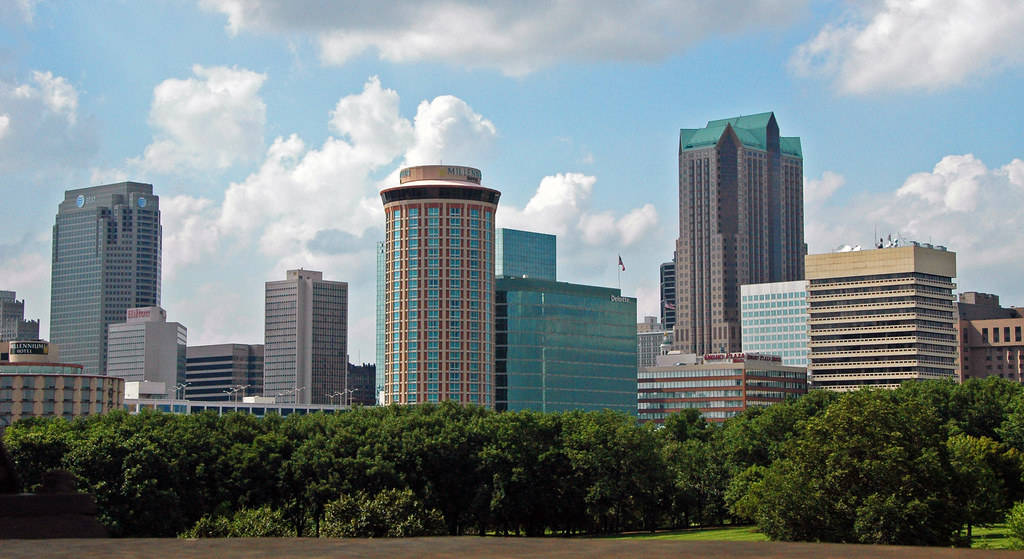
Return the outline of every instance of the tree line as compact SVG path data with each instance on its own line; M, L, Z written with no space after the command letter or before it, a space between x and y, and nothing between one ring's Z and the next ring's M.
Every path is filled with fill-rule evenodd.
M1024 499L1024 388L999 378L964 382L916 382L893 391L867 390L843 394L820 391L771 407L750 409L719 426L706 423L695 409L671 415L662 428L617 412L495 412L452 404L358 408L345 413L258 417L242 414L113 413L68 421L57 418L24 420L8 428L4 438L22 480L30 487L39 483L43 472L61 467L75 473L83 489L95 494L102 521L114 535L140 537L258 535L383 536L429 534L592 534L752 522L773 540L789 540L930 545L963 545L974 527L1002 521L1013 504Z

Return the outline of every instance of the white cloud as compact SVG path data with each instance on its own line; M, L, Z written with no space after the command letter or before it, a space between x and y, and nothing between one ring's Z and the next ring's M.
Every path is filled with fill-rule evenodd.
M168 197L162 197L160 201L161 221L163 228L163 256L162 265L164 281L173 280L181 267L200 260L207 255L215 253L220 234L217 224L217 208L212 200L183 195Z
M810 253L827 252L842 244L860 244L870 248L874 239L868 236L875 229L880 235L897 234L902 238L946 246L957 253L958 283L960 291L985 291L1001 294L1015 304L1024 304L1024 293L1019 284L1021 269L1017 262L1019 254L1024 250L1024 223L1015 218L1014 209L1024 205L1024 160L1018 158L1001 167L991 168L971 154L945 156L930 171L913 174L898 188L891 192L876 193L839 204L822 203L818 211L808 213L805 218Z
M826 24L814 38L798 47L791 60L791 67L799 74L833 77L840 91L853 94L890 90L923 89L931 90L960 84L972 78L1024 63L1024 3L1017 0L886 0L867 3L843 17L843 21Z
M498 213L498 226L551 233L559 236L559 243L573 245L581 240L585 245L598 246L610 244L621 247L633 245L658 225L658 218L654 206L649 204L631 210L621 217L617 217L613 211L590 211L590 201L597 178L579 173L559 173L542 179L536 191L522 210L508 204L502 204Z
M809 179L805 177L804 182L804 192L803 197L805 206L816 207L828 199L845 184L845 179L843 176L831 171L825 171L820 179Z
M42 172L58 168L76 168L95 152L97 143L91 118L82 123L78 111L78 91L65 77L53 75L50 71L33 71L30 80L24 83L0 81L0 170L7 171L29 170Z
M156 86L149 117L150 124L155 130L154 141L146 148L142 158L130 161L128 166L145 171L169 172L183 167L197 170L226 168L238 162L255 160L263 150L266 106L258 94L267 75L236 67L204 67L196 64L192 69L194 76L186 79L168 79Z
M35 12L35 6L40 0L7 0L0 3L0 22L22 22L28 24L33 23Z
M277 32L307 32L318 37L322 62L339 65L368 50L375 50L381 59L393 62L443 61L469 67L496 68L509 75L521 75L564 60L583 61L662 60L709 36L788 23L802 13L806 0L738 0L635 3L625 6L617 2L573 0L552 3L535 0L484 4L462 0L427 0L419 2L358 3L354 2L312 3L281 0L199 0L204 8L227 15L229 32L235 34L244 29Z

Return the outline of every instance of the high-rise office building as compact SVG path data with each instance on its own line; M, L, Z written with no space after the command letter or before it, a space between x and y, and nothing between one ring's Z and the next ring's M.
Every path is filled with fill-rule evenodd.
M741 286L742 347L744 352L779 356L785 366L807 367L808 342L807 281L795 281L745 285Z
M166 312L161 307L132 308L126 311L125 322L110 324L108 328L108 344L107 375L122 378L127 382L150 382L163 383L167 391L172 391L177 384L185 382L186 362L187 329L178 322L166 322Z
M802 155L799 137L781 137L773 112L711 121L703 129L681 129L679 149L679 179L680 233L676 245L676 319L673 347L689 353L739 352L741 347L740 306L740 285L804 279L803 199Z
M913 243L907 246L806 256L806 274L808 283L809 367L812 388L844 391L863 387L894 388L906 380L955 379L957 368L957 319L953 305L956 269L955 254L943 248Z
M16 291L0 291L0 341L35 340L39 339L39 320L24 320L24 300L16 300Z
M245 396L263 394L263 373L264 345L254 345L229 343L209 345L188 346L186 352L186 386L184 392L186 399L204 401L239 401Z
M64 361L84 365L84 374L106 374L108 325L123 321L129 308L160 306L162 229L160 223L159 198L153 195L152 185L130 182L112 184L66 191L64 200L60 203L53 232L50 339L60 346Z
M556 277L556 239L554 235L499 227L496 233L495 252L495 276L500 277L523 277L555 281Z
M496 409L515 411L528 409L545 412L610 409L634 415L636 408L637 356L636 320L636 298L622 297L619 289L582 285L540 279L507 277L496 279Z
M322 272L299 269L287 271L285 280L266 282L265 311L264 378L264 396L275 397L282 401L309 404L329 404L332 395L345 390L348 363L347 342L348 283L324 280Z
M378 366L385 378L383 403L413 404L449 400L492 407L494 400L494 366L493 315L495 254L494 241L494 215L501 192L481 186L481 172L474 168L457 166L429 165L401 169L400 184L380 191L386 217L385 278L385 358Z
M673 331L676 321L676 273L675 260L663 263L659 267L660 292L661 306L660 312L661 324L665 330Z

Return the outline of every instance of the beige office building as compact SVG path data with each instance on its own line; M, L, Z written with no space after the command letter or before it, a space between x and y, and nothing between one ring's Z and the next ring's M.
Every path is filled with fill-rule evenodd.
M1017 382L1024 382L1024 339L1021 334L1024 329L1024 308L1016 307L1004 308L1000 306L998 295L973 292L961 293L958 301L960 357L959 381L996 376Z
M844 391L865 387L895 388L907 380L955 379L957 375L957 317L953 306L956 270L955 254L942 247L913 243L907 246L806 256L806 277L808 281L809 373L813 388Z
M447 400L494 407L494 300L495 238L494 215L500 195L499 191L481 186L480 170L461 166L428 165L401 169L400 184L380 191L386 217L386 240L383 249L384 294L383 348L383 403L414 404Z

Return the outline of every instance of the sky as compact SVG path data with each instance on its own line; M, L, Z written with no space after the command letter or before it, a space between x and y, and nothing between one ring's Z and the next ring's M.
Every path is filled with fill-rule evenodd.
M303 0L182 0L63 2L52 0L0 0L0 289L16 290L29 318L41 318L41 336L48 336L52 226L65 190L125 180L151 183L160 199L164 234L162 307L188 330L189 344L262 343L264 284L299 266L349 284L349 347L352 362L374 361L375 243L384 236L379 188L396 185L399 167L443 162L481 168L484 185L502 191L496 224L558 235L558 280L614 287L638 299L638 318L658 313L658 264L670 260L678 232L678 129L703 127L708 120L773 111L784 136L800 136L804 154L805 238L812 255L847 245L870 247L876 233L947 246L958 254L958 290L997 293L1004 305L1024 305L1021 256L1024 252L1024 32L1024 3L1017 0L907 0L816 2L801 0L681 0L666 2L425 0L395 3ZM618 254L628 269L618 275Z

